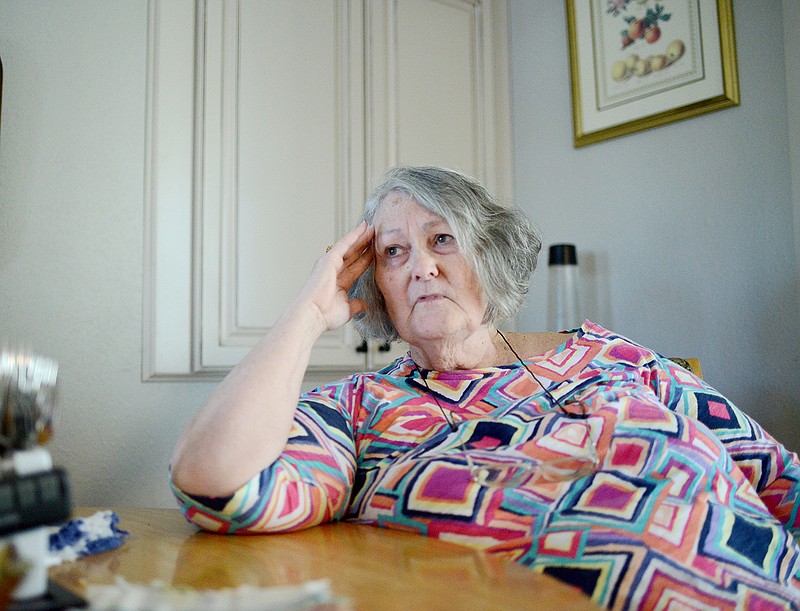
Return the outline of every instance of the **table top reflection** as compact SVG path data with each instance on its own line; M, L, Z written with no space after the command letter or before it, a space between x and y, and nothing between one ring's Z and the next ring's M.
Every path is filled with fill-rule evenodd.
M119 508L120 528L130 532L130 537L120 548L54 567L49 571L52 580L80 594L86 584L109 584L119 575L131 583L148 584L157 579L171 586L201 589L217 589L247 584L258 587L297 584L312 580L329 579L334 595L347 599L354 609L405 609L412 608L441 609L596 609L583 594L557 580L473 549L414 534L362 525L343 523L328 524L295 533L258 536L227 536L199 532L185 521L178 509ZM89 516L100 509L84 508L75 511L75 517Z

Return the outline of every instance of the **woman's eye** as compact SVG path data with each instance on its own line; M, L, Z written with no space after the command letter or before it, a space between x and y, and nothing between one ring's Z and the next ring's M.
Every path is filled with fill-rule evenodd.
M454 242L454 236L447 234L438 234L435 239L436 245L446 245L450 244Z
M390 246L385 249L385 253L387 257L393 257L399 254L400 251L399 247L395 246Z

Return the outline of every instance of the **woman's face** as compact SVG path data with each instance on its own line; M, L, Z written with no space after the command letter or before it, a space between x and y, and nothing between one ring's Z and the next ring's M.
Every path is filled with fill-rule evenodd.
M401 338L414 347L433 341L466 337L481 326L487 305L485 297L476 273L461 252L447 222L419 205L415 199L402 193L391 193L382 203L373 220L375 231L375 276L377 284L384 297L389 315Z

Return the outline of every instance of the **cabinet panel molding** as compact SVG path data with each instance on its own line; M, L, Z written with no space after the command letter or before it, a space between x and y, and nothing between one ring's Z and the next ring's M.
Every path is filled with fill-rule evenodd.
M146 103L144 231L143 294L143 344L142 375L144 380L179 379L192 372L193 211L192 207L194 144L194 73L195 13L194 0L177 0L170 2L149 1L148 6L147 82Z

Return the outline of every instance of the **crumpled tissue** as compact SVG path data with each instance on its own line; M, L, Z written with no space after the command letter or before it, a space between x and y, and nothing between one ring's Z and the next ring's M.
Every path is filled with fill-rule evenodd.
M118 576L114 584L86 585L86 597L95 611L151 611L156 609L162 611L192 610L239 611L353 611L353 607L347 599L339 599L332 594L328 580L316 580L294 585L263 587L245 585L217 590L199 590L169 586L157 580L147 585L130 583Z

